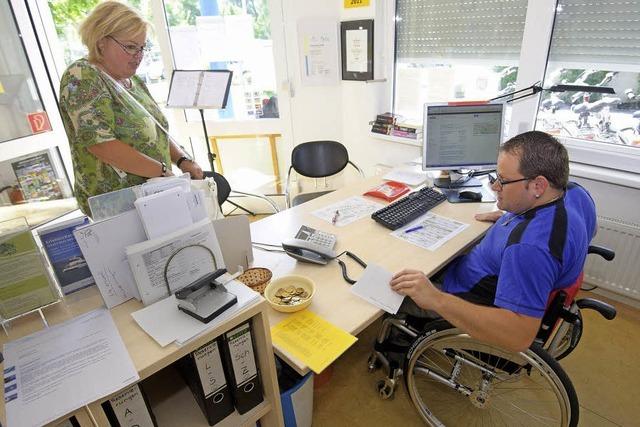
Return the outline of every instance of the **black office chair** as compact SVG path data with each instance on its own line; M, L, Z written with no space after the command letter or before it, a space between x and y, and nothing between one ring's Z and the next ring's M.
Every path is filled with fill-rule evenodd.
M348 150L341 143L334 141L311 141L295 146L291 155L291 165L288 171L285 188L285 200L287 207L296 206L330 192L334 191L334 189L297 194L291 201L290 196L290 185L291 173L293 169L299 175L309 178L326 178L337 174L346 168L348 164L355 168L362 177L364 177L362 170L349 160Z
M232 201L228 200L229 196L234 195L249 196L258 198L268 203L273 208L275 213L279 212L279 209L275 203L270 199L264 196L258 194L248 193L232 190L228 180L222 175L216 172L206 171L203 174L205 178L214 176L213 177L217 187L217 196L220 207L222 207L223 203L227 202L251 215L255 215L255 213L248 210Z

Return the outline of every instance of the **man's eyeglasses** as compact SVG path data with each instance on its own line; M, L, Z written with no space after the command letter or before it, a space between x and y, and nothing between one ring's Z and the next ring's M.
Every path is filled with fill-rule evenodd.
M488 174L488 178L491 185L492 185L497 182L498 186L501 190L507 184L515 183L527 180L531 180L533 178L527 178L527 177L519 179L511 180L504 180L494 174Z
M150 47L146 44L140 47L134 44L124 44L120 42L111 36L106 36L115 42L128 54L132 56L139 54L144 54L150 51Z

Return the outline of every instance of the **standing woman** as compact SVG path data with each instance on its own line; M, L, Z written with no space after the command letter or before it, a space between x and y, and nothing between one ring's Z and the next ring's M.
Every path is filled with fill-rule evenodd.
M106 1L97 5L80 25L79 34L88 51L88 56L77 60L70 65L62 76L60 91L60 107L65 128L70 144L75 177L75 194L81 210L91 216L87 201L89 197L143 183L148 177L171 176L171 162L175 163L181 171L190 173L192 178L200 180L203 176L201 168L171 140L161 127L168 129L168 122L151 96L145 84L135 73L147 49L146 39L149 23L130 7L116 1Z

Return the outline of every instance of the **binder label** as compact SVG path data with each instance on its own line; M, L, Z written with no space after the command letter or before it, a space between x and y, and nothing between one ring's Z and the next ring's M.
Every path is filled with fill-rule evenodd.
M117 419L121 426L126 427L134 426L143 427L153 427L154 425L140 389L138 385L134 384L109 400Z
M228 344L236 383L239 386L257 375L257 369L254 355L250 330L250 324L247 323L227 333Z
M220 350L217 341L213 341L208 344L193 352L196 365L204 393L205 398L218 391L226 385L223 366L221 361Z

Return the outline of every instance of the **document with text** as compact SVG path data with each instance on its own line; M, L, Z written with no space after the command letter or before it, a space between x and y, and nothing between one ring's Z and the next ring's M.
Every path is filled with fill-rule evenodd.
M469 225L456 220L437 215L430 212L415 221L391 233L394 236L400 238L425 249L433 251L439 248L449 240L467 228Z
M63 323L4 344L4 379L7 422L9 426L17 427L43 425L96 400L111 394L138 380L139 376L122 340L109 311L103 308L79 316Z
M389 284L393 275L394 274L377 265L369 264L368 265L361 277L351 288L352 292L373 305L391 314L397 313L405 297L392 290Z

